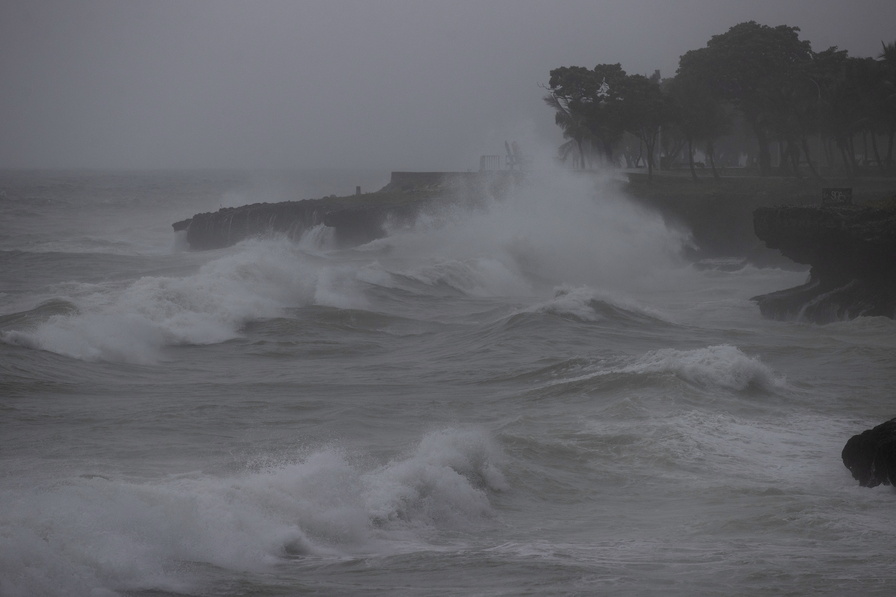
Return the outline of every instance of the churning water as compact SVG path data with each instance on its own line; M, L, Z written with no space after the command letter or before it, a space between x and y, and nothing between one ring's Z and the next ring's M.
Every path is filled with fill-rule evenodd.
M687 238L628 201L613 182L538 172L506 198L467 209L455 206L421 215L416 224L354 249L333 249L326 229L311 230L298 242L266 237L208 253L184 250L169 224L228 203L271 200L237 173L4 173L0 182L0 596L60 595L679 595L890 594L896 578L896 499L891 488L861 489L840 462L840 450L849 436L892 417L896 373L896 323L874 317L824 326L764 321L748 297L802 283L806 273L745 266L737 271L698 268L679 257Z

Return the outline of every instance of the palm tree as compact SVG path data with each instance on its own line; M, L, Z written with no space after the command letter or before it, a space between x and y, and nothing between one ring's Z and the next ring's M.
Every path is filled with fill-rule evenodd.
M732 117L728 106L713 93L711 87L708 83L709 75L705 72L707 51L703 48L688 52L680 58L679 72L666 85L666 89L674 106L675 124L684 136L688 146L689 163L692 179L698 180L693 159L695 142L702 141L715 179L720 178L714 163L715 140L730 132Z
M883 92L883 100L882 105L888 140L887 155L885 161L887 167L893 167L893 159L894 137L896 137L896 41L887 44L882 41L882 52L878 57L882 65L882 75L881 88Z
M570 139L560 147L558 153L563 161L575 148L578 152L579 167L584 169L586 165L584 145L589 134L588 130L581 116L575 112L574 105L570 107L570 102L560 98L555 93L551 92L543 98L546 103L555 110L555 123L562 129L564 138Z

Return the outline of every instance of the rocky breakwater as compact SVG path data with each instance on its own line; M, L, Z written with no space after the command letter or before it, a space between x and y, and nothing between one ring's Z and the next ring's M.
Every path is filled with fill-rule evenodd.
M808 282L802 286L754 297L764 317L781 320L802 320L824 323L864 316L882 316L896 318L896 211L891 204L884 207L841 205L760 207L753 212L754 233L771 249L776 249L793 261L811 266Z
M377 192L344 197L331 197L272 203L259 203L198 214L172 225L176 232L183 232L190 248L196 250L214 249L229 246L253 236L283 235L296 240L313 227L322 225L332 229L334 241L340 247L360 245L385 236L388 229L410 225L422 210L454 203L467 205L503 195L516 179L515 172L500 171L480 173L445 173L393 172L391 182Z
M393 202L369 204L344 198L326 198L272 203L261 203L222 209L215 212L201 213L172 225L175 231L185 231L187 242L192 250L214 249L229 246L250 237L265 235L283 235L296 240L313 227L323 225L333 229L335 241L340 246L358 245L384 236L387 222L394 222L398 225L414 217L418 206Z

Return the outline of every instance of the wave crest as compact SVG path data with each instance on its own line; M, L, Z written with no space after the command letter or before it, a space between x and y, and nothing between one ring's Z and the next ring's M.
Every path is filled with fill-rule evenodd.
M40 321L32 321L21 329L3 332L0 340L12 344L42 349L87 361L106 361L151 364L159 361L164 346L214 344L236 338L245 323L280 316L285 308L314 304L344 308L364 307L364 298L358 290L353 270L325 264L285 239L247 241L232 253L206 263L195 274L185 277L143 276L122 289L112 284L94 285L91 293L81 292L70 300L78 308L53 314Z
M536 304L525 311L532 313L547 313L562 316L570 316L586 322L591 322L609 319L639 320L653 323L666 321L666 317L657 310L643 305L633 300L620 297L588 287L577 287L561 286L556 289L552 299Z
M756 388L765 391L772 391L784 385L785 379L755 357L748 356L733 345L716 345L694 350L662 349L649 352L629 363L612 366L602 365L599 370L569 379L564 379L553 382L547 385L575 384L612 375L629 375L642 376L671 374L690 384L706 388L720 388L737 391L744 391Z
M140 483L90 474L35 490L30 487L4 488L0 495L6 515L0 523L0 570L27 571L13 578L0 578L3 595L99 593L98 586L114 590L152 589L190 593L194 564L208 564L229 570L262 571L286 559L313 555L325 557L350 554L402 552L410 544L427 544L430 533L471 527L492 516L489 494L508 488L501 471L502 452L488 433L479 430L450 428L429 433L408 453L377 468L364 469L340 447L323 447L298 458L264 464L251 470L225 476L193 475ZM27 570L41 572L29 577Z
M703 386L712 386L741 391L754 387L765 390L773 389L783 384L783 378L778 377L772 370L757 358L748 356L732 345L717 345L695 350L662 349L649 352L635 362L618 370L624 373L671 373L691 383Z

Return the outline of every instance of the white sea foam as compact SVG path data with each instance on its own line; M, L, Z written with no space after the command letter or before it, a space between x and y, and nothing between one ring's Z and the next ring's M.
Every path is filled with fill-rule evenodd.
M505 199L492 201L476 209L458 207L424 215L414 229L401 231L377 245L389 251L359 251L351 254L327 253L329 231L322 227L307 233L297 245L282 239L250 240L201 267L197 273L181 278L146 276L123 288L112 285L97 286L93 296L66 297L79 307L77 313L53 316L35 328L7 331L0 338L6 342L52 351L79 359L152 363L162 360L165 346L216 343L238 337L245 322L279 316L284 308L315 304L343 308L367 308L364 287L396 274L431 287L444 286L470 296L520 296L549 291L558 284L575 284L614 289L614 293L639 292L664 277L666 283L682 284L677 278L663 275L677 267L676 253L683 239L665 227L661 219L635 207L609 182L556 171L533 173ZM647 314L632 300L622 304L604 294L572 291L557 296L544 309L570 312L586 319L596 317L595 300Z
M112 480L98 477L81 478L47 487L3 490L4 516L0 522L0 595L105 594L98 587L114 590L156 589L187 592L193 579L191 564L204 563L235 571L262 571L285 558L399 551L410 543L426 543L430 532L469 527L492 515L488 494L508 488L501 472L502 452L486 433L475 429L443 429L427 434L413 450L381 466L365 469L338 447L326 447L251 471L223 477L200 475L144 483Z
M29 278L24 267L8 267L6 292L19 308L6 307L2 328L31 334L42 325L62 326L56 315L72 314L73 347L106 340L85 336L91 325L113 327L129 313L149 328L118 336L101 359L157 333L160 346L135 353L162 361L162 367L80 366L43 352L0 344L0 595L146 595L296 592L408 594L491 594L532 592L533 577L556 594L724 592L734 586L744 594L777 595L801 586L807 594L876 594L891 585L892 509L893 488L860 488L838 458L846 439L891 417L895 328L889 320L869 318L819 327L762 320L748 296L796 285L771 270L710 271L691 278L659 254L623 245L641 282L587 276L589 255L571 269L578 279L541 265L536 221L509 251L501 241L512 236L512 217L491 238L485 225L467 246L449 234L451 222L432 227L450 242L414 252L409 231L356 251L329 251L266 239L222 250L132 259L76 259L79 269L66 272L66 255L40 256L48 274ZM251 334L253 341L173 351L163 303L188 326L202 315L227 334ZM506 464L487 432L444 428L396 450L396 439L454 422L473 421L498 432L509 453ZM350 300L369 301L370 315L281 307ZM34 221L47 237L73 226L55 207ZM624 330L586 323L586 317L619 315L636 323ZM267 311L245 304L261 298L278 317L271 325L239 325ZM672 314L680 326L645 320L635 302ZM13 247L28 240L14 216L7 222ZM202 283L219 291L213 298L190 292ZM550 379L564 382L544 392L533 386ZM473 291L499 298L464 300ZM520 306L547 311L519 316Z
M382 525L390 526L396 523L439 527L447 524L451 527L465 526L491 513L491 507L488 500L488 492L508 489L500 468L502 457L500 450L489 436L480 431L450 429L429 433L408 458L392 462L365 476L367 507L373 519Z
M245 242L229 254L205 264L193 275L182 277L145 276L123 288L112 285L95 285L91 294L81 290L70 299L78 308L76 313L53 316L33 329L4 332L1 338L6 342L47 350L80 359L151 363L159 360L163 346L219 343L239 336L241 326L250 321L278 316L284 308L315 304L339 307L361 307L365 302L354 281L354 268L329 264L308 254L284 238Z
M388 239L376 241L375 247L392 257L412 263L419 276L423 264L439 270L451 269L453 264L465 264L474 279L457 282L465 290L470 288L479 293L531 293L533 288L549 290L560 284L583 285L632 292L648 292L660 285L682 285L681 276L690 275L678 260L679 251L686 240L681 234L666 227L660 216L642 209L624 197L610 177L576 175L560 170L548 169L531 173L504 198L488 201L477 209L455 207L422 215L413 229L397 231Z

